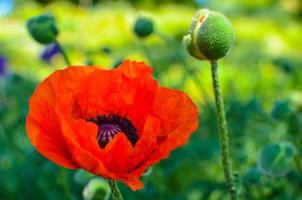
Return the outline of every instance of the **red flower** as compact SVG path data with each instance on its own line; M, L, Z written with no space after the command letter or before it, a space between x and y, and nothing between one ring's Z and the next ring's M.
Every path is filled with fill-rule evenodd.
M75 66L62 70L58 70L52 74L37 87L29 102L29 112L26 122L26 127L29 139L38 151L46 157L61 166L72 169L81 168L99 176L122 181L134 190L140 189L143 185L139 178L148 167L167 157L172 150L186 143L191 133L195 131L198 125L198 112L196 107L189 97L182 92L158 86L157 81L152 78L152 69L141 62L126 61L117 68L112 70L99 69L95 67Z

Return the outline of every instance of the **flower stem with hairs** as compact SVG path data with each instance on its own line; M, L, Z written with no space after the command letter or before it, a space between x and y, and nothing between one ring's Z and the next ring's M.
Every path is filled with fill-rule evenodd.
M116 181L114 180L108 180L110 188L111 188L112 195L112 199L115 200L123 200L123 198L119 189Z
M218 64L216 60L212 60L211 63L212 78L214 94L215 94L215 100L217 112L217 117L219 132L219 138L221 151L222 163L227 186L230 194L230 199L232 200L236 200L237 198L236 188L234 184L234 178L231 166L229 152L229 141L228 134L227 125L224 108L223 98L222 98L218 75Z

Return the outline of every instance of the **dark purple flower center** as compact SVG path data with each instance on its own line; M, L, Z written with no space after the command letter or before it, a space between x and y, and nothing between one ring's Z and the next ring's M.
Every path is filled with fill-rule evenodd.
M114 136L120 132L126 135L126 136L133 146L135 145L138 140L138 135L137 130L129 119L121 117L120 116L115 114L110 114L112 115L101 115L88 119L88 121L90 121L98 125L98 130L97 137L98 143L101 148L105 148L105 147L114 137Z

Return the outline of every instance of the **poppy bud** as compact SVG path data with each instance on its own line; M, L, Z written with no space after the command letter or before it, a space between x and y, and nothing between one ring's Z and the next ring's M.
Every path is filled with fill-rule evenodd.
M38 42L42 44L49 44L55 42L56 38L57 34L58 36L58 31L56 25L54 17L53 17L49 15L41 15L30 19L27 24L27 27L32 37Z
M139 17L135 23L134 27L134 31L137 36L141 38L144 38L152 34L154 30L154 26L153 22L149 19L144 17Z
M201 60L216 60L221 58L228 54L230 50L233 45L235 37L234 31L230 22L225 16L217 12L211 11L207 9L201 9L194 15L192 23L188 35L184 36L184 40L183 41L186 46L189 53L194 57Z

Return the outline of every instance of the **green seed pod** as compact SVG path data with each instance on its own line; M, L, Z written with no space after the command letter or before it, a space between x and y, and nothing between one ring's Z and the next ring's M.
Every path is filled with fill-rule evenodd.
M57 34L58 36L58 29L57 29L54 17L53 17L49 15L39 15L41 16L34 17L30 19L27 23L27 27L32 37L38 42L42 44L48 44L53 43L56 39Z
M235 34L231 24L229 20L223 15L217 12L211 11L207 9L201 9L194 15L192 23L188 35L184 36L183 42L186 46L189 53L194 57L201 60L216 60L221 58L228 54L233 45L235 38Z
M152 34L154 30L154 26L153 22L149 19L144 17L139 17L136 21L134 27L134 31L137 36L141 38L144 38Z

